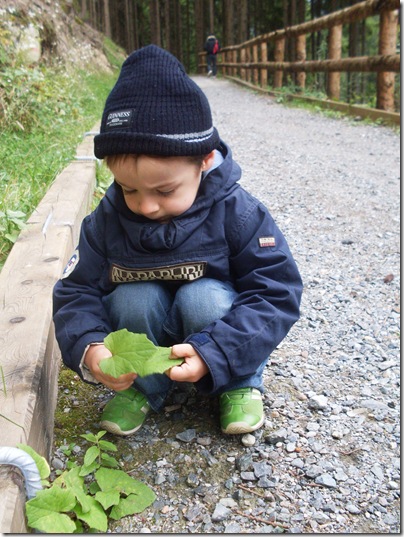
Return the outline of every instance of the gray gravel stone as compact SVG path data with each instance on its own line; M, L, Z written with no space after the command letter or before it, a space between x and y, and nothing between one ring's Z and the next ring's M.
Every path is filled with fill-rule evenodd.
M217 504L214 511L212 515L212 521L216 522L225 520L226 519L230 516L231 512L232 511L219 503L220 504Z
M196 439L196 433L195 429L188 429L184 431L177 434L176 437L177 439L182 441L183 442L187 443L191 442Z
M322 474L315 479L315 483L328 487L333 488L337 487L337 484L335 480L331 475L327 474Z
M230 522L232 523L226 524L226 525L223 533L227 533L236 534L241 533L241 529L242 529L239 524L235 522Z

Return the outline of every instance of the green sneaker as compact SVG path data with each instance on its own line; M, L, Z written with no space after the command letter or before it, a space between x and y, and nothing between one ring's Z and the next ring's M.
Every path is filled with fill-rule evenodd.
M102 415L100 424L102 428L113 434L124 436L129 435L135 432L141 427L150 408L149 403L144 395L132 388L125 390L116 392L115 397L108 402L104 408Z
M222 432L226 434L242 434L251 432L261 427L264 421L264 416L262 398L260 391L254 388L241 388L226 392L220 395L220 420Z

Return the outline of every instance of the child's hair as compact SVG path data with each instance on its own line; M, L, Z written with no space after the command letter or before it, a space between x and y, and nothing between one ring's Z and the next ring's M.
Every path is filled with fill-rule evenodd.
M131 157L135 159L140 155L132 154L122 154L118 155L109 155L105 157L105 162L108 167L109 168L118 162L126 159ZM182 158L188 160L190 164L195 164L197 167L202 166L203 161L207 155L198 155L194 156L189 156L177 157ZM151 158L160 158L158 159L170 158L169 156L147 155Z

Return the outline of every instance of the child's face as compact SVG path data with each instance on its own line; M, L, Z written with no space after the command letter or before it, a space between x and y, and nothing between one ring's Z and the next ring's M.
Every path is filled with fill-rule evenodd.
M121 186L126 204L130 210L137 214L162 223L167 223L174 217L180 215L189 209L195 200L200 183L202 171L209 169L214 159L214 151L203 160L201 166L185 157L170 157L162 158L144 155L133 157L118 158L109 165L117 183Z

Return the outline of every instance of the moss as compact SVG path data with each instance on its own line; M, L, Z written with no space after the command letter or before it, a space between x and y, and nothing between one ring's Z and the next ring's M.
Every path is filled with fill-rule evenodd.
M59 377L58 392L58 398L55 416L55 428L54 433L57 445L63 442L64 438L68 443L77 441L79 435L89 431L93 432L99 429L98 425L99 417L99 406L97 403L100 395L108 393L106 389L83 382L75 373L62 366Z

